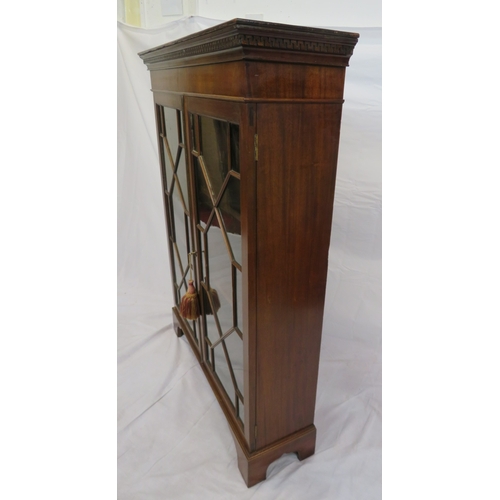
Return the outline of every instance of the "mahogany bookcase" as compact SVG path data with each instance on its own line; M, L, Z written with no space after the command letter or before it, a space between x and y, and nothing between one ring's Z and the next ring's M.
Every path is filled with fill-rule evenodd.
M236 19L138 54L149 68L155 108L163 195L174 298L173 312L176 335L185 334L224 412L235 441L239 468L248 487L266 478L267 466L284 453L296 452L301 461L314 453L316 437L314 415L334 194L345 72L359 34L247 20ZM191 278L199 292L201 315L192 321L181 317L179 306Z

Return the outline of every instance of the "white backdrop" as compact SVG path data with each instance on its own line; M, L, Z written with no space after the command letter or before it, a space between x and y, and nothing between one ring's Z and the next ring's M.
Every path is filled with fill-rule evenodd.
M307 25L323 26L327 24L339 26L378 27L382 26L382 17L381 0L310 0L306 2L299 0L240 0L182 0L184 14L177 16L163 15L162 3L168 6L169 0L126 0L130 5L136 1L140 10L141 28L157 28L182 17L195 16L223 20L229 20L233 18L251 16L256 19L261 19L265 21ZM125 9L125 0L118 0L118 21L126 22ZM165 13L174 12L166 8Z
M237 467L235 448L225 419L185 339L175 337L171 325L172 298L163 214L152 96L148 71L136 53L218 23L209 19L197 17L181 20L154 31L118 26L118 424L118 491L120 500L197 499L377 499L381 498L381 28L344 28L361 34L347 73L329 266L315 421L318 432L316 454L301 463L293 454L285 455L269 467L267 480L250 489L246 488Z

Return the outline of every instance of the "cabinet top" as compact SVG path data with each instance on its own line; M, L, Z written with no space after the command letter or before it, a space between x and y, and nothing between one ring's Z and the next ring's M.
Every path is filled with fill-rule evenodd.
M360 34L333 30L274 23L245 19L235 19L199 32L139 53L149 70L158 70L176 67L183 67L242 60L282 62L328 66L347 66Z

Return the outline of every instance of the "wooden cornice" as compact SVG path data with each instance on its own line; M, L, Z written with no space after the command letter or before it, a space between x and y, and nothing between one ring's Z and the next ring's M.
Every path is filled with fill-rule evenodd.
M272 23L245 19L235 19L140 53L139 55L150 70L157 70L242 60L249 61L266 61L305 64L316 64L328 66L347 66L359 37L356 33Z

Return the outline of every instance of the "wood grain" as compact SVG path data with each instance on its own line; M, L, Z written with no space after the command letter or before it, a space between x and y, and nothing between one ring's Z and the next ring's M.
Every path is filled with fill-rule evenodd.
M258 433L257 447L265 446L287 434L294 432L313 423L318 368L332 216L338 140L341 111L340 105L271 104L258 106L259 160L257 174L257 268L257 400L256 405Z

